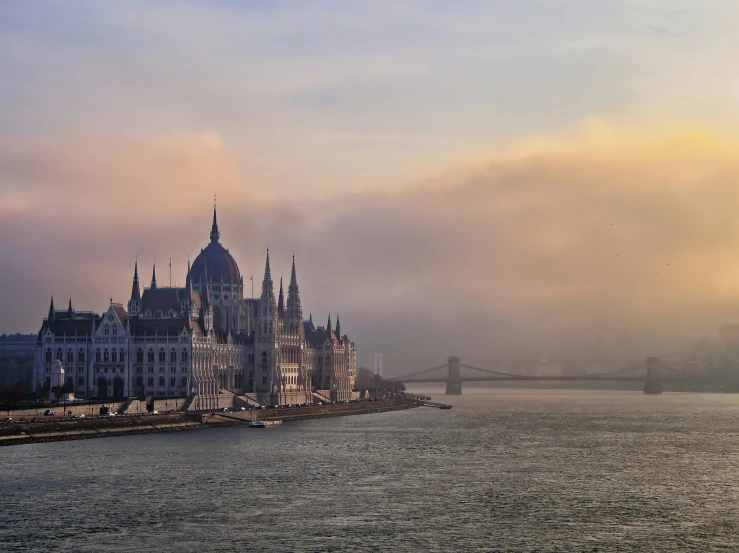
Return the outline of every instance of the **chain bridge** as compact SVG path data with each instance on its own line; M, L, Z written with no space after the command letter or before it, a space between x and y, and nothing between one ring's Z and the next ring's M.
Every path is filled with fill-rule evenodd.
M677 381L685 382L698 381L699 377L665 366L655 357L649 357L644 364L640 363L609 372L590 375L574 376L528 376L475 367L463 364L458 357L449 357L445 364L401 376L388 378L389 380L405 384L438 382L446 384L446 394L462 394L462 382L517 381L568 381L643 382L645 394L662 394L662 383Z

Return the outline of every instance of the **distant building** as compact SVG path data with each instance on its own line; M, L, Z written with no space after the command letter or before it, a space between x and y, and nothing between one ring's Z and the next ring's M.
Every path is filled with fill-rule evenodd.
M383 374L383 357L381 353L374 353L374 374L380 375L382 378Z
M71 300L66 311L56 310L52 299L47 318L43 322L36 341L34 388L50 387L53 368L57 360L64 364L67 389L78 397L105 399L141 395L164 397L191 396L193 408L217 408L223 396L248 394L264 405L312 402L315 394L324 399L341 400L350 399L356 376L356 352L354 344L342 331L338 316L335 331L329 314L327 327L316 327L311 318L303 320L294 257L286 301L280 279L279 298L275 297L268 251L260 298L243 299L243 278L233 257L221 243L215 208L209 242L188 269L184 288L158 286L154 266L150 286L141 293L137 263L135 267L128 309L112 301L104 314L74 311Z
M19 382L25 392L31 391L33 384L34 353L36 342L36 336L32 334L1 334L0 339L0 389L14 389Z

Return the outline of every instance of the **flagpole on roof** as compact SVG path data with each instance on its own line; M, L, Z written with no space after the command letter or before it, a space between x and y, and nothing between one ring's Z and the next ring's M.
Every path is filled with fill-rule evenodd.
M172 286L172 272L171 257L169 260L169 281L170 289Z

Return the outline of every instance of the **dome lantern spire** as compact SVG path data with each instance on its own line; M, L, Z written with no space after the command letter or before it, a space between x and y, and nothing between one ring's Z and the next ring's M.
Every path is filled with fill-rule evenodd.
M211 243L218 243L220 235L217 222L216 201L216 197L214 194L214 207L212 227L211 231L210 236Z

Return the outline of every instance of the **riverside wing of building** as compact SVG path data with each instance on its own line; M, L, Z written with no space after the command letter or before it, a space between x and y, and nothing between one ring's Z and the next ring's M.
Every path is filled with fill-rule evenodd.
M101 320L101 315L93 312L81 312L73 309L71 298L67 310L56 310L52 298L48 314L44 320L37 336L34 360L34 379L33 386L35 390L50 390L52 370L57 360L61 361L65 368L67 384L75 391L88 389L92 370L91 354L94 335Z

